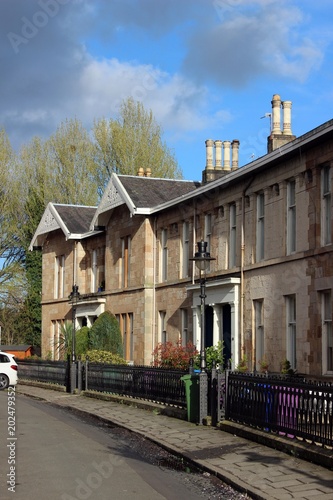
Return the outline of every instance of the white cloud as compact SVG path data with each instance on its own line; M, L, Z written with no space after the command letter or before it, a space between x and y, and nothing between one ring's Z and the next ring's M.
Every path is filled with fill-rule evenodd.
M259 77L272 75L287 77L291 80L304 81L314 69L318 69L322 60L322 51L321 42L306 33L307 28L305 16L300 8L294 6L289 2L275 2L263 0L254 2L236 1L227 0L226 2L219 2L220 8L224 7L228 15L221 17L221 22L208 30L206 26L193 32L183 66L184 70L188 76L196 78L198 82L211 80L221 85L243 87L250 81ZM231 8L233 3L236 8Z
M81 104L80 113L83 118L91 121L91 117L114 116L121 101L130 96L137 100L142 101L147 109L152 109L157 122L161 124L163 129L172 129L175 134L187 131L204 129L212 120L211 111L207 105L208 97L207 89L203 86L197 86L185 78L179 75L171 75L149 65L132 64L127 62L123 63L114 58L110 60L103 59L102 61L92 60L87 64L82 73L79 84L79 93L76 98ZM219 118L225 116L221 110Z

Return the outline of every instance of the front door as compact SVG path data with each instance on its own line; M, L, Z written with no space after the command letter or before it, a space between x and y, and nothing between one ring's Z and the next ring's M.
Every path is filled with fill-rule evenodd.
M222 318L223 338L224 368L228 367L228 361L232 358L231 337L231 306L228 304L224 304L222 311Z
M205 311L205 347L209 347L213 346L213 307L211 306L206 306Z

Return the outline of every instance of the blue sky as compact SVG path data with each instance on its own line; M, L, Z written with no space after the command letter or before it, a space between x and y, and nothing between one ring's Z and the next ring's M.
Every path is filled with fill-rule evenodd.
M205 139L240 140L240 166L266 153L266 143L270 128L269 119L261 117L270 112L272 95L278 92L283 100L292 100L292 132L298 137L333 117L333 2L329 0L253 0L0 0L0 51L2 67L0 83L0 126L5 128L13 145L17 149L36 135L48 137L64 119L77 117L90 130L95 119L115 117L121 100L131 96L153 112L164 133L163 138L174 152L185 178L199 180L205 165Z

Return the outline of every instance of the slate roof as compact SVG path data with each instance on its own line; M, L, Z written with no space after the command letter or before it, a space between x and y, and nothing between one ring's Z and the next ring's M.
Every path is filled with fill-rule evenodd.
M76 206L72 205L68 205L54 204L54 206L70 233L82 234L88 232L90 224L96 211L96 207Z
M118 178L134 204L138 208L152 208L186 194L195 190L201 186L200 182L178 180L136 176L128 176L118 175Z

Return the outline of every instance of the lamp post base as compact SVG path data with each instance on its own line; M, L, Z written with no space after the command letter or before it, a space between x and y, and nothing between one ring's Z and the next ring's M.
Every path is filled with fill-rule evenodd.
M199 425L202 425L205 418L207 417L208 413L208 376L206 371L201 371L199 375Z
M70 372L70 387L71 393L74 393L76 389L77 375L77 365L75 361L71 363Z

